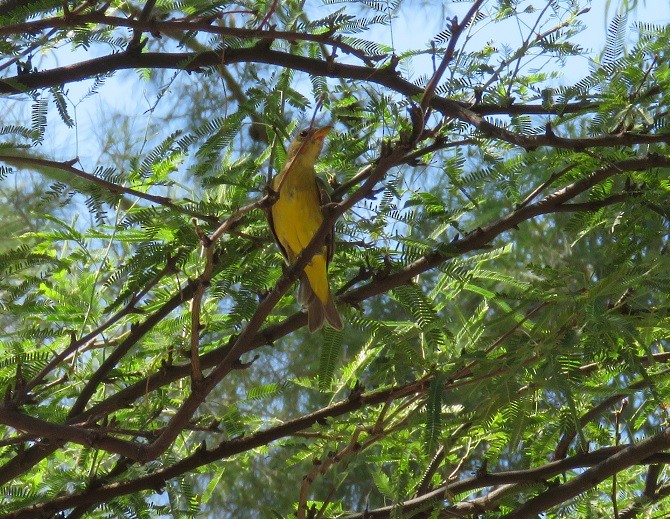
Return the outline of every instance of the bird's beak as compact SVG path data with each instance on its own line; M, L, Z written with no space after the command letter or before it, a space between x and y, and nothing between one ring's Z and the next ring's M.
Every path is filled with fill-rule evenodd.
M325 138L333 128L333 126L328 125L330 126L326 126L316 129L313 135L314 140L324 140Z

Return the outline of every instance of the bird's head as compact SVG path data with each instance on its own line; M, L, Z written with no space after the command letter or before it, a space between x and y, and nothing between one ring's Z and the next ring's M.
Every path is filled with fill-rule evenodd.
M307 165L313 166L322 149L325 138L332 129L332 126L325 126L323 127L302 129L296 136L290 144L287 153L287 163L299 154L298 161Z

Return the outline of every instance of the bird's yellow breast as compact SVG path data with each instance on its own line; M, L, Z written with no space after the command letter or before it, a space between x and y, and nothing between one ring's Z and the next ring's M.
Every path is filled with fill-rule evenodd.
M314 181L309 185L296 185L286 182L281 188L278 199L272 207L272 215L276 234L281 244L289 255L289 260L293 261L298 254L307 246L319 228L323 220L318 192Z

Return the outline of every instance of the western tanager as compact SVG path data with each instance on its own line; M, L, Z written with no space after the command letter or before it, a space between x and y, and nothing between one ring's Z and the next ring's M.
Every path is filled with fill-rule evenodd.
M284 167L271 183L272 189L278 193L278 198L267 213L270 227L278 245L287 263L292 265L300 253L310 242L324 220L321 207L330 200L324 185L316 176L314 165L322 149L324 140L333 127L327 126L319 128L309 128L301 131L289 146ZM334 247L333 237L334 233L332 229L321 251L314 255L302 273L298 301L307 309L309 331L314 332L320 329L326 321L334 328L342 330L343 324L331 295L327 274L328 263L332 257Z

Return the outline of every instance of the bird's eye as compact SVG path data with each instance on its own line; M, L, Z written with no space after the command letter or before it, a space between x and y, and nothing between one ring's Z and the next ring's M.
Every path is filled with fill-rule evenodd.
M307 137L308 133L308 130L304 129L306 130L302 130L299 134L300 137L303 138Z

